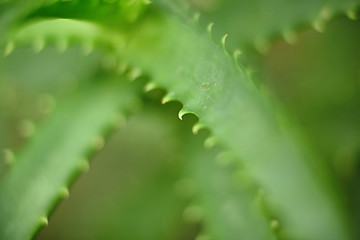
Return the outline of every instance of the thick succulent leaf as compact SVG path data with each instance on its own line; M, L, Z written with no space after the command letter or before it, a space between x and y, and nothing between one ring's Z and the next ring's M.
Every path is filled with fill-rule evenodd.
M146 104L142 111L136 113L130 117L126 125L121 129L108 141L104 150L97 154L93 161L90 172L81 176L72 189L70 198L62 202L51 217L50 224L40 232L36 239L99 240L97 239L117 240L121 239L144 240L193 239L185 236L186 232L182 215L186 201L175 189L176 184L182 171L183 161L178 156L182 151L180 147L181 137L174 137L176 127L184 124L173 117L173 110L170 114L157 102L156 107L152 104Z
M24 18L27 14L38 7L42 4L41 0L28 1L24 0L2 0L4 1L0 1L0 36L4 36L10 30L14 27L16 26L20 19ZM4 40L5 39L1 38L0 42Z
M264 49L271 38L281 36L290 42L295 40L296 29L303 26L312 26L321 32L324 27L325 23L335 15L341 13L348 12L349 17L355 17L356 11L356 7L360 4L360 0L304 0L300 1L278 0L255 0L251 1L237 0L226 0L198 1L188 0L202 13L202 17L205 23L214 22L214 30L216 37L226 33L230 35L229 44L233 47L241 47L254 46L260 50Z
M0 239L30 239L37 229L43 225L47 224L47 216L57 202L68 195L68 186L77 174L88 168L88 157L103 146L104 136L110 129L123 121L122 112L127 111L134 102L134 90L130 86L109 80L102 80L77 93L58 106L55 112L29 144L20 154L13 166L3 180L0 187Z
M173 99L179 99L184 105L179 114L180 117L187 112L192 112L198 115L202 124L208 125L219 141L225 144L243 160L251 175L263 186L266 193L266 199L277 212L282 227L281 232L284 236L303 239L344 239L348 237L345 229L342 215L334 201L334 196L326 190L329 183L326 174L326 167L316 168L320 161L301 146L301 140L291 133L289 124L278 121L284 116L277 116L277 112L259 92L255 89L243 70L239 70L231 61L231 57L215 44L209 40L207 34L200 34L192 28L183 24L171 17L165 18L147 19L122 54L131 62L141 67L151 75L154 81L152 86L162 86L169 90L166 100Z
M262 209L261 198L257 198L257 189L247 175L245 170L238 167L231 154L223 152L222 153L215 149L208 150L204 148L198 139L184 141L188 144L184 148L185 155L184 160L186 164L186 178L184 182L189 184L194 190L194 194L192 202L185 211L189 218L201 217L202 222L204 226L203 234L211 239L218 240L225 239L229 240L244 239L254 240L261 239L276 239L271 229L270 219L266 217L264 209Z
M200 118L202 123L209 126L219 141L229 147L237 156L243 160L249 172L259 183L264 188L266 200L275 211L282 227L280 231L281 235L296 239L348 239L341 212L336 204L335 196L327 189L331 183L326 177L326 167L322 166L317 158L302 147L301 141L291 133L292 128L284 122L279 123L283 116L277 115L274 107L269 105L267 100L255 89L243 70L239 71L235 64L231 63L231 58L219 47L208 39L207 34L200 34L193 28L184 25L174 18L170 17L165 18L155 16L147 18L143 25L137 30L122 56L135 65L139 66L148 72L154 80L152 86L156 85L164 87L170 91L165 99L179 99L184 105L184 109L179 113L179 117L188 112L195 112Z

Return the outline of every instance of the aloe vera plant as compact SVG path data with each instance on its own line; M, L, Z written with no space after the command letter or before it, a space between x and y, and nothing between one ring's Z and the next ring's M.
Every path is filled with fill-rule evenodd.
M0 41L3 51L1 63L1 146L4 152L0 183L0 239L69 239L356 239L360 236L355 226L359 224L358 192L360 135L359 52L357 45L360 38L356 16L359 0L296 1L274 0L238 1L232 0L184 1L109 0L35 1L8 0L0 2ZM104 156L95 162L103 161L105 170L96 181L83 185L96 187L112 168L107 159L115 158L121 172L107 186L96 190L94 194L108 196L96 201L101 206L89 205L93 202L84 192L76 208L86 211L86 217L72 223L69 219L82 217L76 211L59 208L49 221L50 214L59 203L70 195L69 188L80 173L89 169L89 162L105 145ZM107 147L107 140L112 133L118 135ZM176 113L183 122L175 121ZM66 215L57 218L58 212ZM282 40L295 46L285 45Z

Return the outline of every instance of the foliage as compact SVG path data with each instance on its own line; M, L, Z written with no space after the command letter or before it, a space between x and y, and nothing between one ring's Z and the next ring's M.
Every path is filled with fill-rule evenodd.
M41 1L9 0L0 2L0 28L3 56L0 75L1 131L0 147L5 147L0 184L0 239L62 238L67 239L336 239L357 239L356 226L359 222L359 193L356 181L359 177L360 122L358 61L360 54L357 44L360 37L359 23L343 18L344 13L355 20L359 0L293 1L277 0L267 1L203 0L183 1L103 0ZM89 159L106 146L96 162L105 162L94 169L96 174L83 182L83 191L74 189L74 196L62 204L49 221L48 216L60 201L69 196L69 187L78 175L89 168ZM279 36L294 46L289 46L278 40ZM173 119L176 111L183 122ZM324 35L308 30L309 25ZM109 136L116 132L116 136L106 143ZM40 227L50 225L38 234Z

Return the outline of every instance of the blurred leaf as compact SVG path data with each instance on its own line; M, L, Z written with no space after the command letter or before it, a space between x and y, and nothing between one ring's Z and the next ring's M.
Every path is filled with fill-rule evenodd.
M47 223L47 217L54 204L68 194L68 186L77 174L87 169L89 154L103 147L105 129L120 123L123 119L122 113L133 106L134 100L134 90L129 86L105 79L102 79L63 102L51 118L16 160L11 170L1 183L0 190L0 239L27 239L41 226Z

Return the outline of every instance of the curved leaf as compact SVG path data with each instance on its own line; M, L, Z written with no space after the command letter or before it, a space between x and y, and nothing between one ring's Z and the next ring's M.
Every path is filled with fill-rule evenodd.
M0 239L29 239L36 231L40 227L47 224L47 215L57 202L68 195L68 186L76 175L88 168L88 161L87 157L103 147L104 141L104 135L111 128L123 121L123 112L128 110L134 102L134 88L112 81L103 79L100 84L95 83L62 103L36 136L18 157L10 172L6 175L0 186Z

